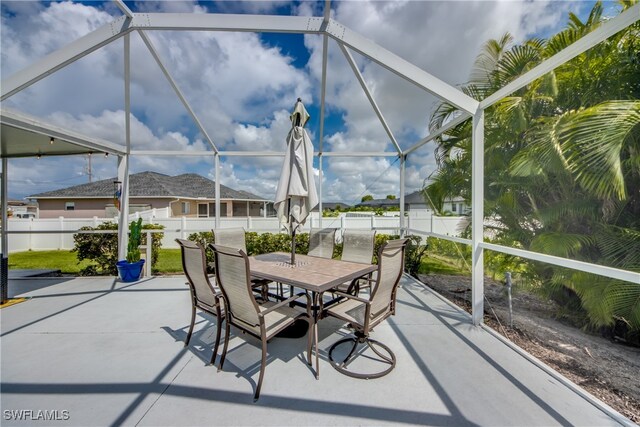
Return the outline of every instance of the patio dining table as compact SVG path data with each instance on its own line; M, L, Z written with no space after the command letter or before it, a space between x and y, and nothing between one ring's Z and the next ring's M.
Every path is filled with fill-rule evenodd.
M318 324L320 299L323 293L332 289L338 285L364 276L376 270L378 266L302 255L297 255L295 265L291 265L291 253L277 252L250 257L250 272L253 277L267 279L272 281L291 285L311 292L313 315L313 344L315 351L315 376L319 379Z

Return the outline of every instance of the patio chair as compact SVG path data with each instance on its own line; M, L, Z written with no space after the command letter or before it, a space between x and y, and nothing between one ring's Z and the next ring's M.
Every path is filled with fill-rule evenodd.
M308 255L311 256L331 259L333 256L335 241L335 229L321 229L317 230L311 230L309 236L309 246Z
M214 364L220 340L221 330L222 323L224 319L222 315L220 301L222 293L212 285L206 271L206 256L204 248L198 244L192 241L180 239L175 240L180 246L181 250L183 270L187 278L191 296L192 306L192 311L190 327L185 342L185 347L188 346L194 328L196 308L217 317L216 328L216 339L210 364Z
M254 296L250 279L249 260L245 252L238 249L217 245L210 245L214 252L216 272L216 281L222 292L225 305L226 321L225 339L219 367L219 371L223 366L228 346L230 325L233 325L243 331L260 339L262 344L262 355L260 373L254 397L254 402L258 399L265 372L267 352L267 342L284 329L292 324L300 317L306 317L309 324L307 333L308 337L307 351L308 357L308 364L311 365L312 325L310 297L305 293L293 296L278 303L268 302L262 305L258 305ZM306 313L290 307L289 304L302 297L307 298Z
M215 244L221 245L242 250L243 252L247 253L246 244L246 234L244 229L240 227L235 228L219 229L211 230L213 231ZM263 301L268 301L268 288L270 281L265 279L251 278L253 290L259 289Z
M363 298L339 291L334 292L345 299L327 309L326 314L350 323L351 328L355 330L354 336L340 340L331 346L329 353L329 358L332 366L341 373L355 378L366 379L382 377L390 372L395 367L396 357L389 347L369 337L371 330L387 318L395 313L396 290L403 272L404 256L407 239L389 240L380 250L376 281L368 298ZM356 373L347 369L347 365L358 355L363 353L357 349L360 344L368 346L389 367L381 371L373 373ZM352 347L342 362L336 362L333 357L334 350L341 345L348 342L353 342ZM386 355L375 347L382 349Z
M365 264L371 264L374 252L375 238L375 230L362 230L346 229L343 235L343 248L341 260L346 261ZM338 285L337 290L343 292L354 293L356 296L361 286L368 286L369 282L357 280L349 283ZM350 289L352 282L355 287ZM369 278L373 277L370 274Z

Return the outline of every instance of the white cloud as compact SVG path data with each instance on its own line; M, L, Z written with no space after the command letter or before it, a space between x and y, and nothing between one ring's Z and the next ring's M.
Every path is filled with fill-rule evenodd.
M288 113L292 100L301 95L308 104L318 104L323 38L313 35L304 36L310 56L306 69L295 68L293 60L277 47L264 46L256 33L151 32L150 36L173 77L216 144L223 150L283 151L284 139L289 129ZM347 1L332 3L334 19L453 85L465 82L477 52L484 42L510 30L519 41L534 33L553 31L567 9L582 7L579 3L545 1L529 2L494 2ZM4 103L93 135L123 144L124 104L122 41L117 41L39 82L23 94L19 94ZM120 15L111 5L102 9L92 5L69 3L3 2L1 54L3 77L12 73ZM132 124L133 144L135 149L187 150L208 148L137 34L132 34ZM325 134L325 150L346 151L369 151L394 150L338 47L331 40L326 113L344 117L345 128ZM427 132L427 120L436 99L384 69L353 53L365 80L402 147L406 148ZM380 196L399 193L399 170L397 163L389 168L394 159L332 158L325 161L324 199L352 202L364 192ZM237 157L224 160L223 183L266 196L274 193L282 159L278 157L245 158ZM426 147L410 157L406 170L407 192L418 187L434 167L431 148ZM136 159L135 167L169 172L193 170L210 173L211 163L185 159L176 167L174 158ZM208 5L191 1L136 2L134 11L205 13ZM280 1L220 3L216 8L237 13L270 13L285 5ZM290 7L298 16L321 15L324 3L302 2Z
M510 31L518 42L533 34L552 31L562 22L567 10L582 7L579 3L546 1L528 2L513 1L441 2L401 1L393 2L371 1L347 2L334 3L333 18L385 48L452 85L458 85L466 81L474 60L482 45L490 38L498 38L506 31ZM335 150L375 151L383 149L393 150L383 130L339 49L333 45L329 51L327 98L328 108L343 113L346 128L332 135L326 135L325 143ZM428 119L437 99L352 51L367 85L401 146L406 149L428 133ZM338 176L338 172L348 174L349 164L356 164L352 159L329 167L335 174L327 184L326 196L349 202L369 184L370 174ZM406 187L408 192L421 187L423 180L436 168L431 144L410 156L406 171ZM315 36L305 36L305 42L311 53L309 69L317 83L321 79L322 40ZM383 196L385 192L398 193L399 181L389 173L385 191L369 191ZM299 14L308 15L311 8L300 7ZM367 163L358 159L357 168L367 168ZM395 191L390 190L395 178ZM340 179L348 180L346 186Z

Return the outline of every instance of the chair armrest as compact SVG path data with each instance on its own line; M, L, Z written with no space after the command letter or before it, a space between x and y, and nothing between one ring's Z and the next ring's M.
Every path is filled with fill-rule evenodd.
M334 294L358 301L362 303L369 304L370 302L369 300L356 296L338 291L332 291Z
M283 306L288 304L293 301L298 299L303 296L305 296L307 300L307 306L311 305L310 304L310 299L308 295L304 293L299 294L291 297L278 303L259 313L258 314L259 317L263 317L273 311Z

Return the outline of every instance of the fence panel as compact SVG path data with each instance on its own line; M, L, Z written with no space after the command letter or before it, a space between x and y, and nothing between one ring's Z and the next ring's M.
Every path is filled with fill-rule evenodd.
M85 226L94 227L106 221L114 221L114 218L100 218L95 217L86 219L73 218L27 219L9 218L9 252L17 252L31 250L54 250L59 249L70 250L74 247L73 233L54 233L59 230L74 231ZM323 228L331 228L338 229L340 234L347 228L358 229L376 229L379 234L399 234L400 224L398 216L347 217L343 215L339 217L324 217L322 221ZM186 238L192 233L212 230L216 226L213 218L161 218L156 216L150 221L165 227L162 248L178 248L175 238ZM406 218L406 226L415 229L458 237L468 224L468 217L435 217L428 216ZM221 218L221 228L241 227L248 231L277 233L282 231L277 218L234 217L236 218ZM312 228L319 228L319 219L316 214L311 217L301 231L306 233ZM25 232L32 231L34 233L12 234L11 231Z

